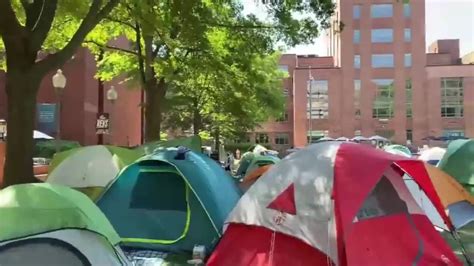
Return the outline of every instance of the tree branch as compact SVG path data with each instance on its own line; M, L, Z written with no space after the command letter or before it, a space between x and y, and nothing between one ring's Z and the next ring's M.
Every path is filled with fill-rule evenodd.
M249 25L239 24L229 24L213 23L203 22L203 24L212 27L228 28L233 29L287 29L287 28L279 26L263 25L247 24Z
M131 29L135 29L135 27L132 23L128 22L113 18L109 16L103 19L106 20L117 23L130 27Z
M21 32L24 28L19 22L11 5L11 1L7 0L0 0L0 34L3 38L4 37L8 35L15 35Z
M49 55L44 59L35 64L34 69L42 74L45 74L51 70L60 66L64 64L76 51L76 50L84 40L87 35L97 24L101 20L118 4L119 0L110 0L100 11L100 7L102 2L101 0L93 0L91 5L87 14L81 23L78 29L70 40L63 49L58 52L54 54Z
M139 69L140 76L143 84L147 83L146 82L145 69L142 49L141 42L141 30L139 25L136 21L135 29L136 37L135 41L137 46L137 52L140 56L138 57Z
M87 40L83 42L93 44L103 49L113 50L122 52L130 54L137 56L139 55L137 52L123 48L113 46L109 45L105 45L95 41L91 40Z
M30 42L28 48L30 52L35 53L40 50L42 45L48 34L51 28L55 15L57 7L58 0L46 0L38 1L38 0L33 3L35 4L30 4L26 10L27 18L26 26L31 32Z

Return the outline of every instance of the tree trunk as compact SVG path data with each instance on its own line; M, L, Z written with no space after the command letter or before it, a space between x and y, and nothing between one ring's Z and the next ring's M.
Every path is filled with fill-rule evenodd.
M215 131L215 149L217 152L218 153L219 153L220 147L220 131L218 127L217 127Z
M199 105L195 102L193 106L193 132L195 136L199 135L200 132L202 128L202 117L199 110L198 106Z
M40 82L40 78L35 77L31 73L12 70L6 73L6 89L8 102L7 129L8 127L7 140L6 157L4 173L4 187L11 185L24 183L39 182L34 178L33 169L33 149L34 145L33 136L36 108L36 95Z
M145 122L145 141L147 142L156 141L160 140L161 125L162 119L162 103L165 95L166 89L166 83L164 79L160 79L157 83L156 79L152 79L145 84L146 88Z

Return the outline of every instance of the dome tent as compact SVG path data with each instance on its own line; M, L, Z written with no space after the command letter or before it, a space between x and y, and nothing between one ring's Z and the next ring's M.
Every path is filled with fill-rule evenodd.
M140 158L141 154L139 152L123 148L111 146L105 146L97 145L77 148L56 154L53 159L49 168L49 174L46 182L49 183L62 185L74 188L84 193L94 200L101 194L103 190L119 173L124 167L132 163L136 160Z
M451 142L448 146L447 150L443 157L439 162L438 167L453 177L467 190L474 196L474 139L469 139L467 140L455 140Z
M460 265L454 253L434 228L410 194L401 177L403 172L409 173L425 191L446 223L450 225L449 219L444 212L443 207L421 162L393 155L362 145L350 143L327 142L312 145L285 158L266 173L242 197L227 219L227 226L223 237L208 262L209 266L220 265L393 265L431 265L435 264Z
M221 236L222 228L225 219L240 197L240 191L232 178L210 158L202 154L181 148L166 148L159 150L154 154L144 157L124 169L98 201L98 205L114 226L127 247L169 251L192 251L195 244L204 245L208 249L212 249L214 245Z
M393 145L388 145L383 148L385 151L394 153L395 154L403 155L407 157L411 157L412 155L410 149L405 146L396 144L391 144ZM401 153L396 153L399 152Z
M118 245L120 238L106 218L92 201L83 194L67 187L42 183L44 184L27 184L11 186L0 191L0 215L1 219L0 226L0 265L124 265L128 263Z
M426 162L432 165L434 165L436 166L443 157L446 152L446 149L438 147L435 147L422 151L418 159Z

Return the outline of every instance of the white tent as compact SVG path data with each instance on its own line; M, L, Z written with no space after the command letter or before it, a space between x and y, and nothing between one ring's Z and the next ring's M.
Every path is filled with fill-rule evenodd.
M126 265L130 264L124 254L119 247L112 246L103 236L91 231L79 229L65 229L45 233L23 238L0 243L0 265Z
M33 132L33 138L36 139L54 139L54 138L42 132L35 130Z
M380 141L387 142L388 140L387 138L377 135L370 137L370 140Z
M361 136L357 136L351 139L353 141L368 141L371 139Z
M33 138L36 139L44 139L49 140L54 139L54 138L42 132L35 130L33 132ZM5 138L7 135L7 133L5 133Z
M123 168L140 157L140 154L134 151L122 148L110 146L99 146L92 146L82 147L57 154L54 158L49 169L50 173L46 182L76 188L99 187L106 187L118 174Z
M438 147L432 147L434 148L427 149L421 152L421 154L418 158L418 159L429 163L433 165L436 165L442 158L446 152L446 149Z

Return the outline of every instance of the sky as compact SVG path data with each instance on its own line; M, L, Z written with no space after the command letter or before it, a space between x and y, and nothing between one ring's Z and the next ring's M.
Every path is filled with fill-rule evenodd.
M438 39L460 39L460 43L461 55L464 55L471 51L474 51L474 0L426 0L425 8L426 18L426 46ZM294 47L288 50L287 53L306 54L316 54L322 56L326 55L325 44L321 38L317 38L313 45L303 45ZM253 13L260 15L259 9L254 0L242 0L245 9L244 12Z

